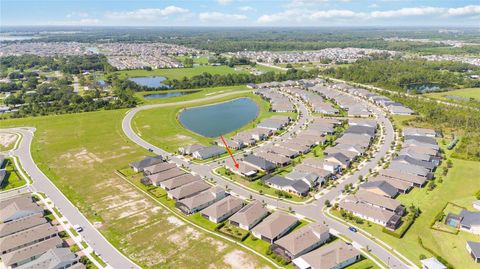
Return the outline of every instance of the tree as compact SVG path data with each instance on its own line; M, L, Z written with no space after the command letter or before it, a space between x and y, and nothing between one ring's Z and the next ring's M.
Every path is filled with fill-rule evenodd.
M331 204L329 200L325 200L324 205L327 207L331 207Z

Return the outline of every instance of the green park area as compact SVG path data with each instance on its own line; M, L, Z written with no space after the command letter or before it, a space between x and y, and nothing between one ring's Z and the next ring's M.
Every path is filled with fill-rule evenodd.
M462 101L468 101L472 99L478 101L480 101L480 88L467 88L463 89L455 90L443 92L431 93L426 94L426 96L436 99L451 101L459 100Z
M185 223L151 199L145 194L117 175L114 171L144 157L148 152L130 141L122 132L121 122L127 110L115 110L4 120L0 122L0 127L27 126L37 127L31 150L34 160L39 167L67 197L115 247L142 267L159 268L190 268L194 265L200 268L211 266L218 268L226 268L232 266L233 262L241 260L255 268L269 266L265 260L244 249L239 249L233 243L214 237ZM205 249L209 249L209 255L205 255Z
M26 184L26 182L20 175L14 163L12 158L6 158L4 162L3 167L0 167L1 169L5 169L6 173L4 178L0 185L0 191L4 191L20 187Z
M144 70L140 69L134 70L118 71L116 72L121 78L130 77L160 76L165 77L169 80L175 79L180 80L186 77L190 78L191 77L205 73L209 73L213 75L222 75L238 73L242 72L247 73L244 71L238 71L233 68L224 65L220 66L210 66L199 66L188 68L174 68L164 69Z

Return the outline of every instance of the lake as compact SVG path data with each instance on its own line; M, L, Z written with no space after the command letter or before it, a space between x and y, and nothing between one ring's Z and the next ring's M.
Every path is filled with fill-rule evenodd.
M231 101L205 106L190 108L184 110L180 113L179 118L180 123L189 130L206 137L217 137L220 135L226 134L238 129L251 122L258 116L259 108L254 100L247 98L240 98Z
M199 91L189 91L187 92L170 92L160 93L150 94L144 95L144 98L147 99L152 99L165 98L172 97L181 96L198 92Z
M166 77L158 76L153 76L149 77L138 77L128 78L128 80L132 81L142 86L151 87L151 88L162 87L171 87L168 85L161 82L165 81L167 79Z

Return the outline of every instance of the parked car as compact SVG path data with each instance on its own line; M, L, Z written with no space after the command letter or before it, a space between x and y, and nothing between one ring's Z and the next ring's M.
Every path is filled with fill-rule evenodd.
M74 225L73 228L78 232L82 232L83 230L83 229L80 225L76 224L78 225Z
M149 152L153 152L153 149L149 148L148 150Z
M349 227L348 229L353 232L357 232L357 229L353 227Z

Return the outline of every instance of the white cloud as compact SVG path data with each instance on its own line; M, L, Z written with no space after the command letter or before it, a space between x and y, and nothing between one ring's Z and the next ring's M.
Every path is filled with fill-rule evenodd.
M204 12L199 14L199 17L200 21L205 22L219 22L227 24L233 22L238 21L242 21L247 19L247 16L238 14L229 14L217 12Z
M447 12L449 16L450 15L457 16L463 15L480 14L480 5L470 5L466 6L457 8L449 8Z
M217 2L221 5L226 5L232 2L232 0L217 0Z
M240 10L245 12L256 11L256 9L250 6L242 6L238 8Z
M378 8L379 6L380 5L374 3L368 6L371 8Z
M68 14L65 16L68 18L85 18L89 17L89 14L86 12L72 12Z
M313 6L325 3L329 1L330 0L290 0L292 1L285 5L286 7L295 8L303 7L308 6Z
M162 9L154 8L138 9L130 11L110 12L106 12L105 16L110 19L121 19L126 20L130 19L137 20L153 20L157 19L171 15L182 14L188 13L190 10L175 6L169 6Z
M257 20L257 22L262 24L277 23L291 23L306 24L310 24L322 21L324 19L332 19L359 18L367 14L359 12L358 13L350 10L320 10L320 11L305 9L290 9L283 12L267 15L260 16Z
M311 14L310 17L312 19L331 18L349 18L358 17L366 14L354 12L350 10L328 10L326 11L318 11Z
M438 14L443 13L445 9L444 8L432 7L416 7L414 8L404 8L396 10L380 11L375 11L370 13L371 17L376 18L389 18L393 17L414 16L425 15Z

